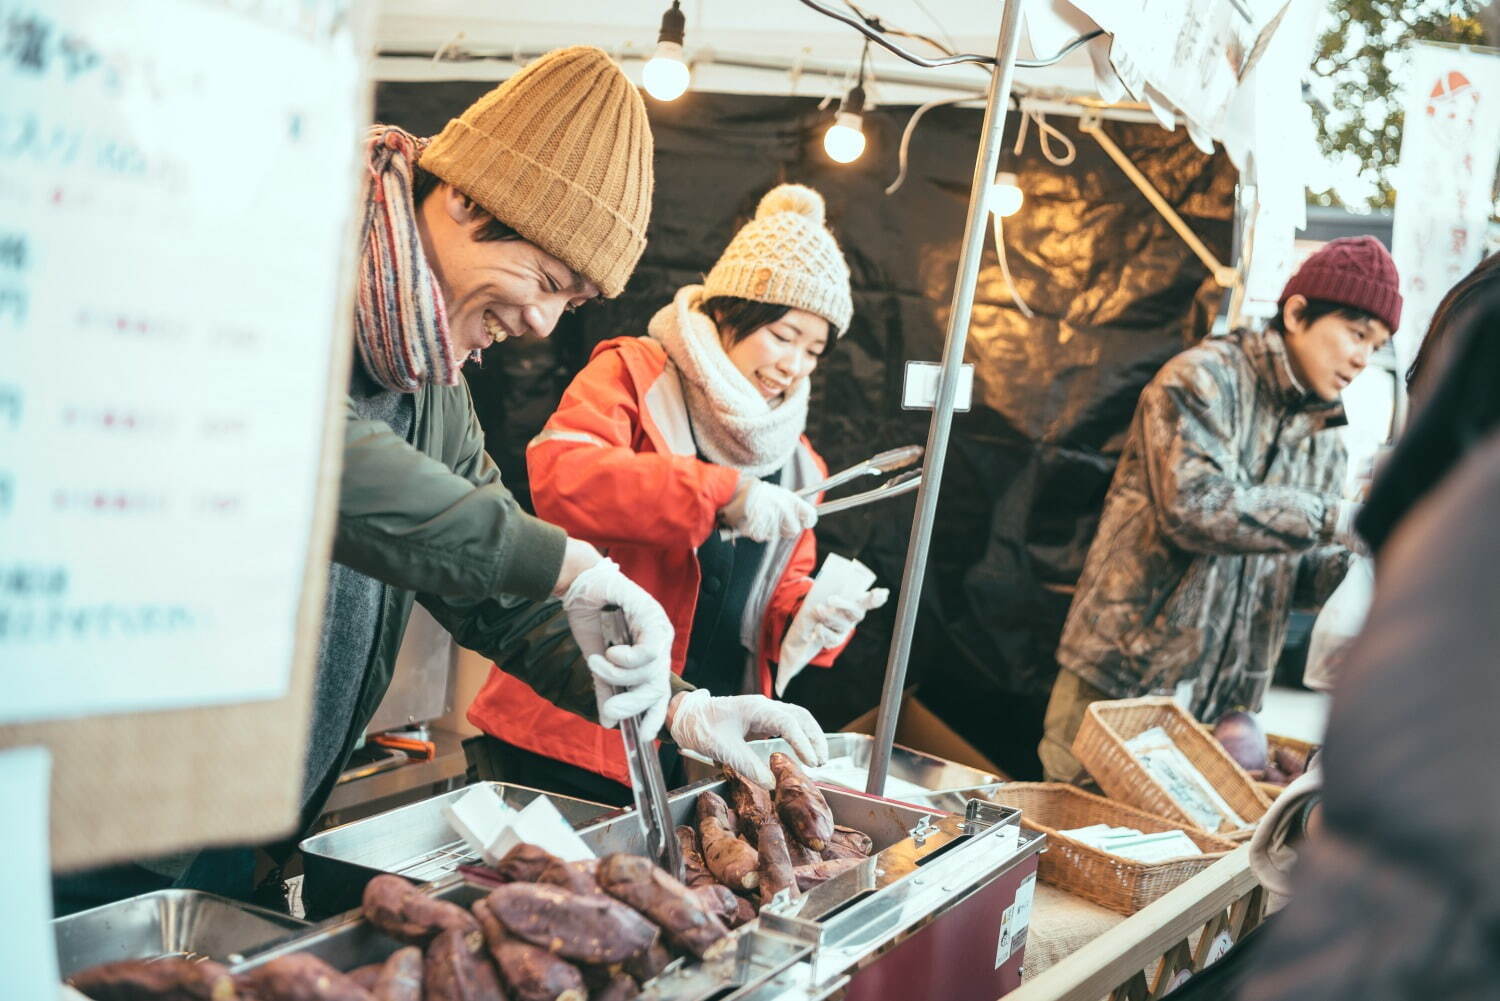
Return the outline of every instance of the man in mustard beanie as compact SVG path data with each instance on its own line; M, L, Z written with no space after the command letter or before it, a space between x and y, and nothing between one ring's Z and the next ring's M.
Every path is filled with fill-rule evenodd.
M315 820L389 685L412 603L419 600L463 646L487 654L557 705L608 725L636 716L649 736L661 726L671 692L672 625L658 603L594 548L523 512L489 457L460 366L497 340L550 334L562 313L594 298L619 296L643 252L653 187L653 142L642 97L603 50L579 46L549 53L482 97L430 141L381 125L370 132L355 321L357 356L350 376L337 526L317 671L303 789L303 827ZM58 885L62 912L168 884L243 896L251 892L252 853L229 848L117 867ZM623 610L633 643L606 649L600 613L608 605Z
M1142 392L1060 640L1058 676L1048 705L1039 755L1049 781L1078 781L1085 776L1070 748L1091 701L1176 693L1199 719L1211 722L1228 709L1258 710L1283 645L1291 607L1319 607L1342 580L1349 563L1356 503L1342 497L1347 459L1337 428L1346 423L1340 396L1400 324L1401 300L1395 263L1379 242L1368 236L1333 240L1304 262L1282 292L1278 312L1263 331L1240 330L1208 339L1167 362Z

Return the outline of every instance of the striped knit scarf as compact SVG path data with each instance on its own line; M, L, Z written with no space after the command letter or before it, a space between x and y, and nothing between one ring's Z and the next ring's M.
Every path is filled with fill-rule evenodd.
M376 125L367 136L368 165L356 310L357 349L369 374L377 383L394 392L416 392L423 384L456 385L461 361L454 358L442 296L425 257L416 223L412 189L414 165L426 142L398 128Z

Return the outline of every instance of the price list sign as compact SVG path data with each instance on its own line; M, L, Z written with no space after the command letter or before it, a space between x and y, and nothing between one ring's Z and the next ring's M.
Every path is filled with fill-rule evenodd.
M361 74L343 0L0 0L0 686L0 724L275 699L288 691L299 600L307 564L335 338L348 337L339 302L340 272L357 183Z

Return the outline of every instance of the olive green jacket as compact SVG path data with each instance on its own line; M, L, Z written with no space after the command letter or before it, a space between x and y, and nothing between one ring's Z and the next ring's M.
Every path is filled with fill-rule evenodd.
M562 565L566 533L525 513L501 481L499 470L484 450L484 439L466 383L454 387L426 387L416 392L411 444L381 421L357 417L350 403L345 430L343 466L333 559L386 584L376 639L338 765L310 798L307 821L313 820L388 688L413 601L419 601L460 644L493 659L501 669L519 676L551 702L593 720L598 715L591 678L569 631L559 603L548 598Z

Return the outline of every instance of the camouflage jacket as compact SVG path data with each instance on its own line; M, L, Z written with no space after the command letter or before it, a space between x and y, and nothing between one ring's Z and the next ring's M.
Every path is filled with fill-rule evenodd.
M1320 606L1344 575L1350 554L1333 540L1348 457L1336 428L1345 422L1341 403L1323 403L1300 390L1292 377L1284 343L1278 332L1240 330L1207 340L1168 361L1143 391L1061 636L1059 665L1118 698L1170 692L1182 681L1194 682L1193 712L1206 720L1237 704L1257 709L1284 642L1291 606Z

